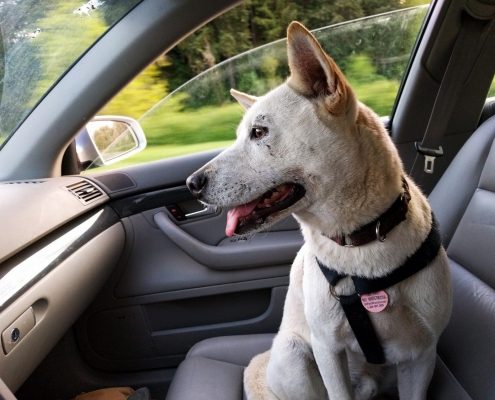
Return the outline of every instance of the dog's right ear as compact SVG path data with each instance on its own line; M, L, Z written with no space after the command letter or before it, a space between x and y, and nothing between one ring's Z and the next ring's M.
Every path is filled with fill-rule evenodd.
M257 97L238 91L232 88L231 90L230 88L230 93L239 103L245 110L249 109L256 101Z
M287 33L287 43L289 67L291 74L288 81L289 86L306 97L324 99L325 107L330 114L340 114L354 108L352 103L355 102L355 98L344 76L332 58L326 54L317 40L303 25L296 21L289 25Z

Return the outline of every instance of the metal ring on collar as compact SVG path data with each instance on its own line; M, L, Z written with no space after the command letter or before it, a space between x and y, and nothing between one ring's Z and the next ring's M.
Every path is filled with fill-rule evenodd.
M329 284L330 288L330 293L336 300L340 302L340 296L336 294L335 287L336 286L330 285Z
M376 230L375 228L376 237L378 241L383 242L386 240L386 235L381 235L380 232L380 221L378 220L376 224Z

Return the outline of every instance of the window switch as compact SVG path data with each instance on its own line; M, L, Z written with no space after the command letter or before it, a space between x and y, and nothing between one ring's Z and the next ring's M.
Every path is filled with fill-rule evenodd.
M184 213L180 207L176 204L171 204L173 205L168 205L167 208L168 210L177 221L183 221L187 218L186 217Z

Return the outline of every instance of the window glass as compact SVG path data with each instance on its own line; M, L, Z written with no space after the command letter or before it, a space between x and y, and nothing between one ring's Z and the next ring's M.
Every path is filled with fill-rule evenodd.
M0 147L29 113L37 103L52 86L79 57L112 25L141 0L132 0L5 0L0 2Z
M487 97L488 98L492 100L495 100L495 78L494 78L490 86L489 91Z
M211 22L147 68L98 113L130 116L139 120L147 137L147 149L132 157L110 167L114 168L226 146L232 142L243 111L229 95L230 87L256 95L261 95L283 82L288 74L285 39L273 40L284 37L288 22L298 19L314 32L327 52L333 57L344 72L357 93L359 99L383 116L389 115L418 33L427 11L427 6L408 7L412 3L407 1L374 1L364 6L349 2L312 1L276 2L249 1Z

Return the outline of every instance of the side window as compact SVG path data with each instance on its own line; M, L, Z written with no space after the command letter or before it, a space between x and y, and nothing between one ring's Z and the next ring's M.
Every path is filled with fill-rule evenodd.
M283 82L288 74L286 54L285 31L289 21L299 20L312 30L324 47L340 66L354 88L360 100L372 108L382 117L390 114L404 73L420 28L428 9L425 1L383 0L364 5L335 5L323 0L284 2L275 1L272 8L263 0L251 0L219 17L183 41L167 54L162 56L144 70L105 106L97 115L117 115L135 118L140 122L146 137L147 148L123 161L102 168L115 168L227 146L234 140L236 127L244 112L229 96L230 87L256 95L261 95Z
M490 86L487 96L487 100L495 101L495 78L494 78Z

